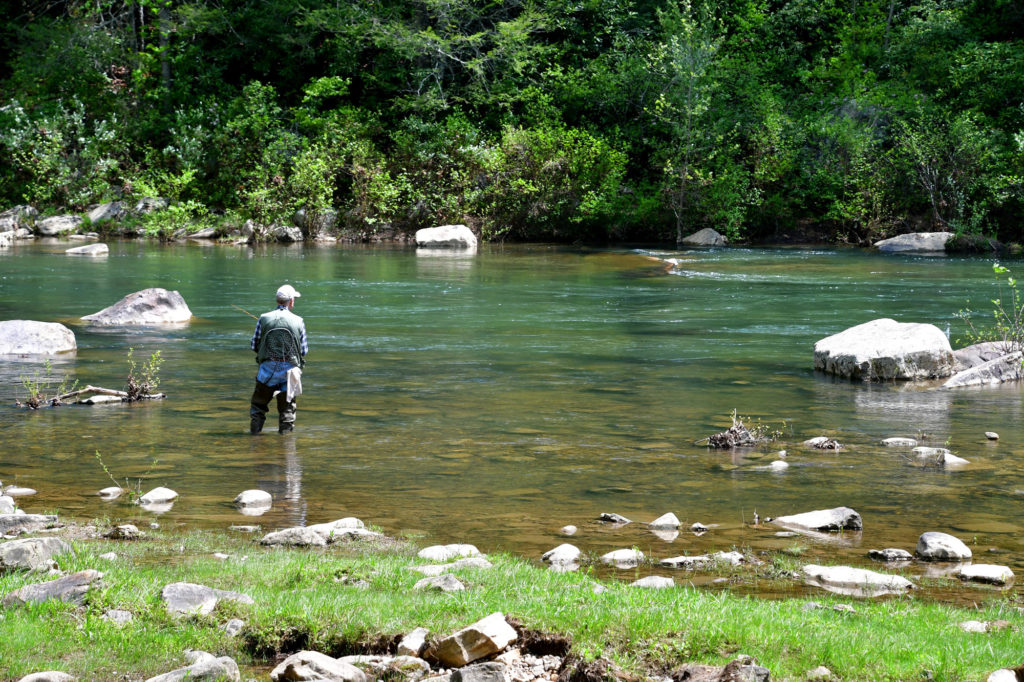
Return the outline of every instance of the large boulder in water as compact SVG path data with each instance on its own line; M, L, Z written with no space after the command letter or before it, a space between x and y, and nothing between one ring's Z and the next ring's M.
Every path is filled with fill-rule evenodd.
M1024 380L1024 354L1020 351L1014 351L963 370L957 373L944 384L944 388L956 388L968 386L992 385L1012 381Z
M151 325L171 323L181 323L190 321L192 314L185 301L178 291L170 291L160 288L150 288L128 295L117 303L96 313L82 317L82 320L101 325Z
M62 234L72 233L77 231L82 222L81 216L69 215L54 216L38 222L35 227L37 233L41 236L58 236Z
M414 238L418 247L474 249L477 247L477 238L466 225L445 225L436 227L420 229L416 233Z
M691 246L726 246L729 240L723 235L711 228L704 228L680 240L680 244Z
M9 320L0 322L0 356L51 355L76 351L77 347L74 333L61 323L54 323L24 320Z
M873 245L880 250L887 252L931 253L942 252L946 251L946 242L955 235L951 232L935 232L931 233L910 233L879 241Z
M907 380L941 378L952 376L954 369L953 351L945 334L934 325L917 323L901 323L886 317L856 326L818 341L814 348L814 369L843 377L868 381L900 379Z

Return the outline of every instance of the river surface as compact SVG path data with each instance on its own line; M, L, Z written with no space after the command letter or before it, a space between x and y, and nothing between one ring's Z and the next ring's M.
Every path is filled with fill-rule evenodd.
M812 371L814 341L876 317L932 323L958 337L965 331L955 313L970 301L984 312L998 293L988 260L887 255L850 249L592 250L539 246L484 246L476 256L424 255L406 247L244 247L113 242L107 259L63 256L70 243L53 241L0 252L0 318L63 321L77 334L78 355L52 360L50 375L113 388L124 387L129 347L140 360L159 350L164 360L160 378L168 399L144 404L26 410L13 405L25 393L19 378L47 373L43 363L22 359L0 360L0 480L40 491L20 501L28 511L190 528L256 523L268 529L356 516L390 534L413 536L423 543L469 542L486 552L508 551L532 558L566 540L557 531L567 523L580 527L572 543L593 554L634 546L657 559L716 550L792 550L804 561L845 562L879 569L864 556L869 548L901 547L912 551L922 531L952 532L973 547L976 562L1003 564L1024 573L1024 436L1019 385L951 391L838 381ZM248 436L248 405L256 366L248 346L254 323L233 304L257 314L273 307L274 290L286 281L303 293L294 310L306 319L310 346L295 434L279 436L273 406L263 435ZM141 289L156 286L180 291L195 315L191 324L165 328L97 328L77 320ZM864 532L825 540L776 537L776 526L752 526L755 511L762 518L838 506L851 506L863 516ZM767 451L729 454L694 443L729 426L733 411L782 431L781 443ZM173 488L182 497L160 516L95 495L112 482L107 472L123 485ZM971 461L959 472L919 466L907 451L878 445L887 436L919 437ZM259 519L242 515L231 504L236 494L252 487L271 491L275 507ZM685 525L678 537L658 538L644 524L671 510ZM837 452L806 450L799 442L819 434L834 437L847 447ZM635 522L617 529L594 522L601 512L621 513ZM780 474L766 468L786 448L790 467ZM713 527L700 537L685 529L696 521ZM670 272L651 256L678 262Z

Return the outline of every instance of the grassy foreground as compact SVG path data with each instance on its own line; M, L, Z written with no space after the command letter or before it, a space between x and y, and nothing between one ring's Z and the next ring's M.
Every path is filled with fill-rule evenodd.
M823 664L844 680L983 680L992 670L1024 664L1024 614L1003 599L968 610L906 598L875 601L838 599L822 593L814 599L825 605L852 603L856 612L805 608L807 599L765 600L680 586L665 590L646 590L608 581L607 591L596 595L588 573L554 573L512 556L491 555L495 568L460 570L467 591L450 594L412 590L421 575L406 568L420 562L411 546L400 543L374 547L359 543L333 545L325 549L272 549L259 546L253 537L209 531L178 532L158 530L135 542L86 539L75 541L75 555L59 562L66 572L95 568L105 573L82 607L59 603L0 610L0 679L14 679L42 670L65 670L82 680L141 680L184 665L183 651L195 648L236 658L245 679L265 679L278 654L310 649L336 656L384 651L394 637L422 625L435 634L447 634L497 610L516 619L525 627L570 637L574 653L585 659L603 657L640 676L663 674L685 662L723 664L741 653L751 655L771 671L771 680L803 680L807 671ZM166 614L159 595L166 583L185 581L248 593L257 603L246 606L223 601L209 617L174 618ZM985 634L965 634L957 624L970 619L1011 621L1009 629ZM43 578L35 574L0 574L0 595ZM100 617L106 610L131 610L135 621L120 627ZM238 637L229 637L217 627L234 616L248 624ZM113 550L119 556L112 560L98 557ZM213 557L215 551L230 555L226 560Z

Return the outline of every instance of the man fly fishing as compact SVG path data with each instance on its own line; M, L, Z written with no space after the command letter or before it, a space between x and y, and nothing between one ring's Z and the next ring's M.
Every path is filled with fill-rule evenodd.
M308 351L306 332L303 319L292 312L295 299L301 296L292 285L284 284L276 292L277 308L259 316L250 345L256 356L259 368L251 401L250 418L250 433L257 434L261 432L266 419L271 398L276 394L279 419L279 432L283 434L293 431L296 414L296 398L301 392L301 369L304 365L304 358Z

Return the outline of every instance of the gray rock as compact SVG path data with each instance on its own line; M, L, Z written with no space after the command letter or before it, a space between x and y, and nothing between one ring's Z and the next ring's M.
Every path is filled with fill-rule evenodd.
M431 671L428 663L420 658L409 656L363 655L353 655L337 658L339 662L351 665L365 672L373 679L393 679L398 675L404 678L419 679Z
M445 225L436 227L420 229L415 233L415 241L418 247L439 248L477 249L477 238L472 231L466 225Z
M409 569L423 574L427 576L437 576L441 574L463 569L488 569L493 567L493 563L482 557L468 557L451 563L420 566L410 566Z
M325 233L331 230L336 226L338 219L337 211L330 208L325 208L315 211L308 211L304 208L298 210L293 216L293 221L307 239L321 239L325 237Z
M170 584L164 587L161 593L167 612L173 614L193 614L206 615L212 612L221 600L233 601L244 604L253 604L254 600L250 596L233 591L217 589L194 583L179 582Z
M938 532L926 532L920 536L917 544L916 551L918 558L927 561L943 561L954 562L965 561L972 558L972 551L959 539L949 534Z
M234 504L241 507L268 507L272 506L272 495L266 491L260 490L247 490L238 494L234 500Z
M999 440L999 434L995 432L985 432L986 439L994 441Z
M266 534L260 541L260 544L270 546L326 546L327 542L324 536L307 527L293 527Z
M73 215L61 215L47 218L37 222L35 226L36 233L45 237L58 236L64 233L74 232L78 229L82 222L81 216Z
M433 577L427 577L420 580L414 585L414 590L437 590L448 593L452 592L463 591L466 589L464 584L458 578L453 575L447 573Z
M224 633L230 637L234 637L238 635L245 626L245 621L235 618L229 620L219 627Z
M52 355L75 352L77 348L74 332L60 323L54 323L24 320L0 321L0 356L9 355Z
M579 562L581 554L581 550L573 545L565 543L544 553L541 558L545 563L555 565L574 564Z
M637 566L644 561L644 555L639 549L620 549L606 553L599 558L601 562L609 565L613 565L619 568L629 568Z
M71 675L62 671L46 671L44 672L32 673L20 679L19 682L75 682L75 678Z
M631 520L623 516L616 513L601 513L598 518L599 522L612 524L623 525L631 523Z
M718 564L736 566L746 561L741 552L718 552L708 555L679 556L664 559L659 562L660 565L672 568L677 568L693 570L694 569Z
M578 530L576 526L572 525L566 525L561 528L559 532L563 535L568 536L575 535Z
M1024 379L1024 368L1022 368L1022 359L1024 355L1019 351L1015 351L958 373L953 376L943 384L943 388L956 388L968 386L994 385Z
M3 606L8 607L33 603L42 603L47 601L54 600L77 604L82 604L91 584L102 577L102 573L90 569L65 576L55 580L47 582L27 585L4 596L0 602Z
M32 488L23 486L11 485L4 489L4 495L12 498L24 496L29 496L37 494L37 490Z
M983 634L988 632L988 623L976 620L970 620L958 623L958 627L965 632L976 634Z
M982 583L1003 586L1011 584L1015 577L1013 572L1010 568L1006 566L986 564L973 564L962 567L959 571L958 576L962 581Z
M868 381L875 380L946 378L952 375L954 366L953 354L946 335L934 325L914 323L899 323L887 317L856 326L818 341L814 349L814 368L837 376Z
M660 576L648 576L631 583L631 586L636 587L650 589L666 589L674 586L674 582L672 578Z
M15 231L33 225L38 215L38 211L34 207L27 205L19 205L0 213L0 232Z
M108 552L103 554L97 555L99 559L107 561L115 561L118 559L118 555L114 552Z
M282 225L273 225L269 231L270 235L277 241L283 243L289 243L300 242L304 240L301 230L297 227Z
M84 316L80 319L99 325L152 325L182 323L190 321L193 315L180 293L160 288L150 288L130 294L111 306L90 315Z
M1019 678L1014 670L1003 668L1005 669L1000 669L993 672L986 678L986 682L1018 682Z
M53 526L57 524L57 515L20 514L0 514L0 535L7 535L36 532Z
M944 448L916 447L912 451L918 460L926 464L943 467L956 468L969 464L968 460L953 455L949 450Z
M824 588L837 593L859 596L873 596L902 593L915 588L914 584L900 576L884 574L864 569L842 566L824 566L809 564L802 568L808 584Z
M874 247L884 252L911 252L930 253L945 252L947 241L954 236L954 232L933 232L931 233L910 233L875 242Z
M804 446L822 450L837 450L842 449L843 446L837 441L826 436L819 436L803 441Z
M824 666L820 666L806 672L803 678L809 682L828 682L834 678L831 670Z
M882 441L882 445L889 447L908 447L912 448L917 447L918 441L912 438L900 437L890 437L892 438L887 438Z
M709 529L707 526L698 522L694 522L690 527L690 531L696 534L701 534L706 533Z
M955 374L1004 356L1016 350L1011 342L997 341L980 343L954 350Z
M111 500L119 498L124 492L122 488L115 486L111 486L100 490L97 494L101 497L107 500Z
M374 535L381 535L379 534L366 531L364 522L357 518L353 517L347 517L333 521L309 526L309 529L321 535L329 544L348 535L361 535L367 533Z
M7 248L11 247L13 245L15 232L12 230L0 232L0 249Z
M446 561L461 557L469 557L480 556L481 554L475 546L470 544L451 544L447 545L437 545L425 548L419 551L417 556L421 558L437 561Z
M132 622L134 620L134 616L132 612L126 610L114 609L109 609L102 616L103 619L118 625L125 625Z
M134 207L134 213L141 215L149 214L167 209L169 205L169 201L165 198L155 197L143 197L137 201Z
M502 650L517 639L517 633L507 622L503 614L496 612L457 632L440 640L430 651L430 655L447 667L461 667Z
M122 202L117 201L97 205L88 212L87 216L92 224L100 224L104 222L120 220L127 215L127 210Z
M109 255L109 247L104 243L95 243L71 248L65 251L66 256L67 255L102 257Z
M452 671L450 682L507 682L508 676L508 668L504 663L493 661L492 662L480 663L463 667Z
M226 656L218 658L205 652L191 652L193 662L188 666L148 679L146 682L180 682L184 681L237 682L241 679L238 667L234 660Z
M15 501L12 497L4 495L0 495L0 515L14 514L17 508L17 505Z
M774 518L771 523L784 527L798 530L803 529L822 532L845 530L862 530L863 526L860 515L855 511L847 507L841 507L833 509L818 510L805 513Z
M419 627L404 636L397 646L398 655L420 657L426 647L426 638L430 632L427 628Z
M273 682L308 681L321 680L331 682L369 682L369 678L361 670L350 664L341 662L331 657L321 653L312 651L302 651L288 657L269 674Z
M55 558L62 555L74 553L71 545L61 539L54 537L32 538L13 540L0 544L0 571L18 570L41 571L47 571L56 566Z
M660 530L674 530L679 528L681 524L675 514L671 512L668 512L648 524L649 528Z
M889 563L905 561L910 561L914 558L911 553L905 550L896 548L888 548L883 550L869 550L868 555L873 560Z
M218 230L214 227L209 227L190 234L186 235L188 239L201 240L216 239L218 236Z
M723 246L728 243L728 239L723 235L711 228L704 228L682 239L679 243L689 246L703 246L707 247L718 246Z
M149 491L138 499L139 505L156 504L163 504L174 501L178 497L178 493L166 487L158 487Z

